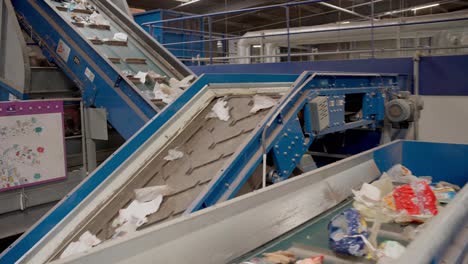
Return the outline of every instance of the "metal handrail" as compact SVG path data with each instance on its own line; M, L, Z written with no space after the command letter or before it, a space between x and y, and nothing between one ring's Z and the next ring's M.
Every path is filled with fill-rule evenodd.
M373 49L368 49L366 50L347 50L343 51L321 52L295 53L291 53L291 57L306 56L332 55L339 54L350 54L371 53ZM409 51L432 50L439 50L452 49L456 50L461 49L468 49L468 44L463 46L451 47L421 47L411 48L389 49L375 49L375 52L388 52ZM261 55L241 56L219 57L214 57L211 59L220 61L227 60L231 60L249 58L262 58L283 57L287 57L289 54L279 54L275 55ZM193 58L189 60L191 61L202 62L211 60L208 58ZM187 61L187 59L183 59L181 60Z

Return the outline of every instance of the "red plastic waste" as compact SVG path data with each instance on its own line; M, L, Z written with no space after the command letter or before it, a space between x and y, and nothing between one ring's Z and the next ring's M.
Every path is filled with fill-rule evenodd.
M396 209L399 211L406 211L410 215L431 215L435 216L438 212L437 207L437 201L436 197L434 193L428 184L424 181L419 181L409 184L403 185L394 189L393 193L393 197L395 202Z

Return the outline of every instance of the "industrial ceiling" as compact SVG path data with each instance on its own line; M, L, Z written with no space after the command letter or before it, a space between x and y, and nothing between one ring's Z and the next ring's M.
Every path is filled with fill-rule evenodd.
M468 0L429 1L427 0L377 0L371 1L359 0L333 0L320 3L311 3L290 8L291 26L308 26L321 24L354 20L362 20L371 16L374 12L374 17L399 17L419 15L450 12L468 8ZM203 14L241 9L285 3L292 1L276 0L197 0L166 0L162 1L148 0L128 0L130 7L148 10L161 9L171 9L177 11L198 14ZM239 14L214 17L214 29L219 32L234 33L241 34L251 30L277 28L285 26L286 17L284 8L277 8L262 11ZM429 8L418 9L418 7L424 7L429 5ZM192 3L180 6L187 1ZM373 3L373 13L372 10L372 1Z

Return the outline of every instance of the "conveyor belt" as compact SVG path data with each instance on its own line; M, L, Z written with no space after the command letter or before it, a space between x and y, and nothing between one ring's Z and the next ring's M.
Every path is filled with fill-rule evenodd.
M148 216L148 221L141 235L166 225L160 223L177 217L184 213L189 213L209 207L236 196L248 184L250 191L259 185L248 181L257 176L264 153L265 168L272 181L289 177L296 166L299 158L304 154L316 135L312 123L313 114L309 102L318 96L326 96L331 93L372 92L376 95L371 100L377 101L384 97L378 95L394 86L394 76L305 72L299 76L267 75L204 75L144 127L80 185L0 259L11 262L20 259L24 263L41 263L56 258L70 242L74 241L86 231L96 235L102 240L108 240L115 233L111 225L121 209L126 207L132 200L134 190L141 187L166 184L175 191L164 199L159 212ZM204 119L219 97L227 97L232 117L228 122ZM254 95L263 95L282 98L271 105L271 111L265 110L254 115L249 113L253 106L251 102ZM169 150L177 148L185 153L183 159L170 162L163 161ZM364 120L333 129L345 129L375 122L374 120ZM368 114L378 115L376 107L367 110ZM345 186L349 188L358 182L354 179ZM184 216L173 222L184 221ZM328 205L320 202L320 208ZM254 235L259 228L249 234ZM229 259L233 259L234 255L228 255ZM216 255L219 259L225 255ZM373 171L368 178L375 175ZM330 87L344 87L338 89ZM385 83L388 87L382 88Z
M87 25L84 23L75 23L71 16L77 16L81 18L89 18L91 12L76 10L71 12L64 8L62 3L55 2L51 1L51 3L56 9L66 20L74 25L75 29L79 32L94 45L98 52L107 58L123 73L127 72L135 74L140 71L145 72L151 70L163 76L175 77L171 72L159 65L140 49L135 41L131 39L133 34L129 34L129 42L117 41L112 41L115 33L125 32L125 30L109 17L101 12L102 16L110 23L109 27L103 26L94 26L91 24ZM142 84L136 80L130 79L140 91L152 91L154 85L146 84Z
M189 124L187 128L165 147L163 151L151 159L144 168L111 198L96 211L91 218L81 227L79 232L72 235L64 244L77 240L80 235L87 230L96 235L99 239L104 240L110 239L116 231L112 226L112 221L119 215L119 210L125 207L134 200L134 189L158 185L168 185L172 190L171 195L165 197L159 211L152 215L148 216L148 222L141 228L172 219L181 215L201 192L226 162L229 157L236 151L246 138L265 117L269 110L258 111L255 115L249 112L253 105L253 100L251 96L230 96L225 98L230 108L231 119L226 122L216 118L206 119L206 115L210 112L217 100L216 98ZM183 158L172 161L163 160L170 149L176 149L184 153Z
M256 249L231 263L246 263L253 258L262 258L264 253L272 252L280 250L287 250L295 254L297 258L302 259L321 255L325 256L324 264L334 263L376 263L367 259L349 256L337 255L329 249L328 240L328 231L327 227L332 218L347 209L352 208L352 203L353 199L349 198L348 200L322 214L319 216L310 220L301 226L277 238L265 245ZM404 234L404 226L397 224L383 224L377 238L379 244L387 240L397 241L405 246L410 242L410 238Z
M359 189L363 182L370 182L397 163L407 164L415 172L421 175L431 175L434 181L448 181L464 187L450 203L426 224L425 228L412 242L400 234L403 227L399 225L383 225L380 238L400 241L407 249L401 258L391 263L419 264L432 263L464 263L466 252L466 224L468 193L466 182L467 167L464 157L468 150L468 145L431 143L410 141L398 141L387 145L365 152L311 172L253 194L238 198L228 203L220 204L215 208L184 217L166 224L152 227L131 237L90 250L82 255L57 261L57 263L144 263L236 263L267 252L278 250L291 250L300 258L325 254L325 263L345 263L368 262L364 259L336 257L328 248L328 233L327 226L331 218L350 206L351 189ZM425 153L424 157L414 154ZM447 168L451 169L448 175Z
M26 0L24 1L12 1L21 25L39 45L49 59L55 62L61 69L82 91L82 96L86 106L93 106L106 109L108 113L108 120L119 132L124 138L128 138L132 135L165 106L161 101L155 105L146 94L153 90L154 84L141 83L139 79L132 77L140 71L147 72L151 71L161 75L180 80L193 73L173 56L142 29L130 18L109 1L103 0L88 0L89 7L68 8L68 4L63 1L41 0ZM128 36L128 41L117 41L114 37L114 33L123 33ZM103 22L90 21L89 17L95 12L103 17Z

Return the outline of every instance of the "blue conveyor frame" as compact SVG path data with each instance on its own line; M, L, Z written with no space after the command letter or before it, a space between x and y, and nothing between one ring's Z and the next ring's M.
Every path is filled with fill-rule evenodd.
M7 101L9 100L9 96L10 94L15 96L17 98L22 100L26 100L28 96L20 92L18 88L14 87L16 86L14 85L8 81L2 78L0 78L0 102L3 101Z
M281 145L284 138L284 132L294 127L297 130L300 126L297 114L303 109L308 109L308 102L317 96L322 95L354 93L363 93L377 102L381 102L381 98L390 90L398 87L397 76L393 75L305 72L299 76L295 75L218 74L203 75L188 89L171 104L164 109L133 136L117 151L59 203L5 252L0 257L0 263L13 263L19 259L31 249L100 185L142 146L148 143L148 139L155 133L198 93L204 89L209 89L209 84L248 84L254 87L256 83L293 83L291 90L283 98L276 107L274 114L268 122L260 124L265 132L264 138L269 152L274 145ZM194 203L187 209L186 213L199 210L235 196L244 182L250 177L253 171L261 161L262 133L257 133L251 138L240 154L228 166L224 172L212 181L206 192L202 193ZM342 124L341 130L366 125L377 125L383 121L382 107L374 107L364 104L363 112L370 115L364 115L362 122ZM291 153L303 156L316 134L312 131L311 120L307 120L305 127L310 131L296 131L304 136L299 140L304 140L304 144L298 144L296 149ZM275 160L277 166L285 168L286 172L281 175L281 181L289 177L297 162L279 155ZM287 148L287 144L283 144L282 148Z
M18 240L4 252L0 256L0 264L14 263L23 255L37 243L76 207L78 206L80 202L91 194L93 190L109 177L113 172L117 170L124 161L128 159L163 125L170 119L189 101L199 92L208 85L212 83L222 84L223 83L248 83L252 84L259 83L291 83L297 79L298 75L244 75L235 74L231 75L203 75L185 92L171 104L164 109L149 122L145 125L109 158L102 164L86 179L61 201L38 222Z
M85 105L91 107L106 108L108 121L124 138L128 139L140 128L156 115L159 109L149 100L145 98L137 88L114 66L112 62L97 50L90 41L83 36L70 22L65 20L46 0L14 0L12 2L18 17L18 21L24 30L28 32L43 51L45 56L59 66L62 71L81 89ZM133 32L127 32L152 49L153 54L160 59L159 63L170 69L165 73L170 77L174 76L180 79L191 74L190 70L186 67L132 21L121 13L115 6L107 1L103 1L99 4L112 9L114 22L118 24L124 24L132 27ZM60 42L65 43L70 49L67 60L60 56L56 50Z

